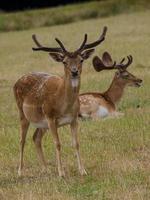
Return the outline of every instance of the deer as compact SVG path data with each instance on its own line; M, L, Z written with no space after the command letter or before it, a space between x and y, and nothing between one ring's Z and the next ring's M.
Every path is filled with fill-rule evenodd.
M118 112L116 110L116 104L119 102L123 95L125 87L128 86L140 87L141 86L142 80L136 77L132 74L127 71L127 69L131 64L133 62L133 58L131 55L127 56L128 61L124 64L125 58L122 59L120 63L117 64L115 60L113 63L111 55L107 52L104 52L102 58L102 59L97 56L96 55L93 59L93 66L96 71L99 72L102 70L110 70L114 69L117 70L115 73L114 77L109 87L106 91L102 93L98 92L86 92L79 95L80 104L80 108L79 117L83 119L85 119L90 118L94 120L109 117L119 117L123 115L124 115L124 113Z
M75 154L76 154L79 172L82 175L86 175L87 173L85 169L81 158L79 149L78 130L78 123L79 101L78 97L79 95L80 83L82 68L83 61L87 60L93 53L96 47L104 41L107 30L107 27L104 27L102 33L99 38L95 41L87 44L87 34L84 35L84 39L79 48L73 52L68 51L65 47L63 43L57 37L55 39L59 46L54 48L52 47L43 46L38 40L35 33L32 36L32 38L36 46L37 47L31 48L35 51L41 51L48 52L51 58L52 58L57 62L62 63L64 67L64 76L59 76L54 74L50 74L42 72L35 72L24 75L16 81L13 88L14 94L19 112L19 116L21 128L20 135L20 158L18 171L18 175L21 176L23 172L24 161L23 159L25 142L28 129L30 124L34 125L35 131L33 135L33 139L36 149L39 160L42 165L46 168L47 164L44 157L42 146L42 139L46 131L50 130L53 140L56 152L56 157L58 173L60 177L65 177L65 172L63 168L61 156L61 145L58 132L58 128L66 125L70 125L72 141L73 146L75 149Z

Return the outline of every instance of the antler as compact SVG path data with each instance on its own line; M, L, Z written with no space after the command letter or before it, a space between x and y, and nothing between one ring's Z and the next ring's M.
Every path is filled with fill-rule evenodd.
M127 56L127 58L128 60L126 64L123 64L123 63L125 60L125 58L122 59L120 63L116 65L116 68L121 71L124 70L126 70L129 65L131 65L131 64L133 61L133 57L131 55Z
M62 48L62 46L65 47L62 45L61 48L55 47L57 48L52 48L46 47L40 44L40 43L37 39L35 34L31 36L33 37L32 38L35 43L36 44L38 48L31 48L35 51L42 51L51 52L55 52L64 53L66 51L65 48ZM60 46L60 43L63 44L56 38L56 40L59 44Z
M55 39L63 51L64 53L68 53L68 52L65 48L62 42L57 38L55 38Z
M79 53L80 53L85 50L87 49L91 49L91 48L95 47L105 40L105 36L107 31L107 27L105 26L103 29L103 31L98 40L95 41L91 43L87 44L86 45L87 39L87 34L85 34L83 42L79 49L78 49L74 52Z
M97 40L94 42L84 45L84 49L82 50L84 50L95 47L101 43L101 42L105 40L105 36L107 31L107 27L105 26L103 29L103 31L101 35L98 40Z
M81 52L84 48L85 45L87 41L87 34L85 34L84 37L84 39L82 43L79 48L79 49L76 50L76 52Z
M126 70L127 67L132 63L133 59L131 55L127 56L128 61L126 62L128 63L124 64L123 63L125 60L125 58L122 59L120 63L116 64L116 61L113 62L111 57L109 53L108 52L104 52L103 57L102 55L102 60L97 56L96 55L93 59L93 66L95 70L99 72L100 71L104 70L108 70L117 69L121 71Z
M110 54L108 52L104 52L102 57L102 61L98 56L95 56L93 59L93 65L94 69L98 72L104 70L110 70L115 68L116 62L112 62L112 60Z
M54 48L46 47L40 44L40 43L37 39L35 34L33 34L32 37L33 40L37 46L37 48L31 48L35 51L39 51L54 52L58 52L64 54L69 54L69 53L65 48L62 42L57 38L55 38L55 39L59 45L60 47L59 49L58 47ZM74 53L80 54L83 51L87 49L90 49L97 46L98 45L103 41L105 40L105 36L107 31L107 27L105 26L103 29L103 31L101 35L98 40L97 40L94 42L87 44L86 45L87 39L87 34L85 34L84 39L81 45L80 46Z

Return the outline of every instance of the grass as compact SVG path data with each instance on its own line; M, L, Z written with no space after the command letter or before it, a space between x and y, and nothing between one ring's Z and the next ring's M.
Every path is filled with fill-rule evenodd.
M0 31L4 31L21 30L30 29L36 27L51 26L55 25L66 24L74 22L81 20L85 20L87 19L103 17L115 15L122 13L128 13L130 12L142 10L150 8L149 1L150 0L109 0L105 1L93 1L85 3L73 4L75 5L60 6L56 8L52 8L35 10L28 10L23 12L9 13L0 13Z
M38 28L26 31L16 32L0 33L0 42L1 46L0 51L1 58L0 67L0 169L0 199L24 200L28 199L37 200L45 199L60 200L121 200L146 200L150 199L150 118L150 96L149 92L150 78L150 58L149 60L150 28L149 23L150 13L148 12L139 12L132 14L126 14L100 19L94 19L61 26L55 26L48 28ZM25 175L21 179L17 175L17 170L19 154L19 122L17 109L12 90L13 85L18 78L29 71L40 71L51 72L59 74L63 74L63 67L58 63L53 62L46 53L32 52L31 48L33 45L31 38L32 33L37 33L40 41L46 45L56 45L54 38L57 37L61 39L69 49L73 50L78 47L83 38L83 34L87 32L89 36L89 41L95 40L105 24L109 27L106 40L101 46L97 48L95 55L101 55L103 51L108 50L116 60L120 60L123 56L133 54L134 62L129 71L144 80L142 88L128 88L125 93L124 97L119 105L119 109L123 112L125 112L125 116L119 119L111 119L100 121L86 121L80 122L80 140L82 156L88 173L87 177L80 177L77 170L76 161L74 157L74 152L70 144L70 130L66 127L59 129L61 139L63 146L62 150L63 162L67 176L65 180L58 177L55 162L55 155L54 146L50 134L46 135L43 142L46 158L50 162L47 173L42 172L36 156L34 145L32 141L32 136L34 130L32 126L29 131L25 148ZM81 91L104 91L110 84L114 72L104 72L98 73L94 72L91 63L91 58L83 65L82 82ZM136 105L140 105L139 109Z

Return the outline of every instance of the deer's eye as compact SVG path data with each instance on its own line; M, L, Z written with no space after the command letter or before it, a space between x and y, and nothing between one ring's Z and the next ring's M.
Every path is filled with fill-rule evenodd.
M63 64L66 65L67 64L66 61L63 61Z
M84 60L83 59L79 61L81 62L82 64Z
M125 78L129 78L129 75L128 74L124 74L123 77Z

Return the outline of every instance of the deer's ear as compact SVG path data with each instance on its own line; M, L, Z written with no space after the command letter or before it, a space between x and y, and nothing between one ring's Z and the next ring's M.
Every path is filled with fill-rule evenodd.
M64 56L59 53L49 53L49 54L55 61L59 62L63 62Z
M85 61L87 59L92 55L95 50L94 49L90 49L85 51L81 54L81 56Z

